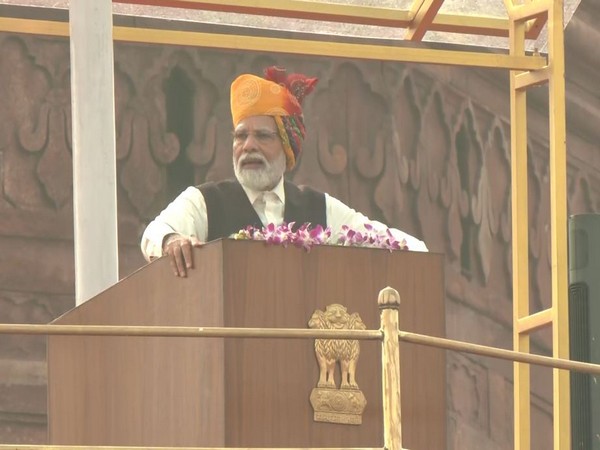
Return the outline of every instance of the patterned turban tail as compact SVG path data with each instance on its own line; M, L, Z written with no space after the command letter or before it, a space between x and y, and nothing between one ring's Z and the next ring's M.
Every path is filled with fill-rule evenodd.
M286 167L288 171L294 167L302 150L302 144L306 134L301 105L305 97L313 91L318 79L295 73L287 75L286 70L272 65L265 70L265 79L251 74L244 74L235 79L231 86L231 110L234 127L245 118L257 115L268 115L274 117L283 145L286 156Z

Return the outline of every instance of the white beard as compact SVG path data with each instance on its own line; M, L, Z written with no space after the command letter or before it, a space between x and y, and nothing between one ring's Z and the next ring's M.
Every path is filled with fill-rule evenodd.
M237 161L233 160L234 171L237 179L243 186L255 191L266 191L275 187L285 172L286 166L286 158L283 152L271 163L259 152L245 153ZM263 161L264 167L260 169L243 169L242 164L245 160Z

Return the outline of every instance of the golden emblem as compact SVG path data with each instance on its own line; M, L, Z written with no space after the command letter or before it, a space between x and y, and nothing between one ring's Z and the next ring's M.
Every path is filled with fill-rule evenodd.
M356 367L360 352L359 341L355 340L315 339L315 352L320 371L317 387L313 389L310 399L314 412L314 421L348 424L362 424L362 413L366 405L366 400L356 381ZM308 324L310 328L319 329L333 329L337 330L352 329L364 330L366 328L358 313L349 314L345 306L338 304L327 305L326 311L316 310L313 314ZM335 379L335 370L338 362L341 370L340 388L338 390Z

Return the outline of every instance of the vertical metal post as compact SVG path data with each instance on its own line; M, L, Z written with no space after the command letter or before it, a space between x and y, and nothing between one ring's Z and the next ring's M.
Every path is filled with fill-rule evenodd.
M386 450L402 450L401 403L400 376L399 331L398 311L400 303L399 293L391 287L387 287L379 292L378 303L381 313L381 329L383 333L382 352L382 386L384 430L384 446Z
M71 0L69 9L71 64L71 81L74 203L74 231L76 286L76 304L80 304L118 281L116 166L113 41L112 34L112 0Z
M564 56L564 39L563 0L554 0L548 12L548 66L550 71L549 82L549 130L551 209L552 298L553 320L553 357L569 359L568 286L567 222L566 143L565 73ZM571 446L570 405L570 373L565 370L553 369L553 384L554 450L569 450Z
M530 341L529 334L520 334L517 325L519 319L529 314L529 280L528 205L527 109L526 100L526 92L516 88L516 76L521 72L512 70L510 74L511 118L511 194L512 216L513 314L513 346L516 351L529 353ZM515 450L530 450L530 434L530 368L528 364L514 362L514 443ZM525 22L509 21L510 55L524 56Z
M548 64L544 71L529 81L543 81L546 76L549 83L549 141L551 229L552 287L552 306L550 310L553 335L553 357L569 359L568 288L567 228L566 140L564 58L564 25L562 0L542 1L527 14L519 14L519 9L527 6L515 6L506 0L510 18L510 53L517 56L524 55L524 36L527 20L537 13L546 11L548 20ZM527 317L529 312L528 282L529 278L527 229L528 225L527 194L527 164L526 160L527 144L525 82L519 87L517 81L520 72L511 71L511 149L513 217L513 290L514 295L513 322L515 350L529 353L529 330L518 322ZM568 371L553 369L553 404L554 450L569 450L571 446L570 413L570 375ZM521 450L530 448L530 371L523 364L515 363L515 448Z

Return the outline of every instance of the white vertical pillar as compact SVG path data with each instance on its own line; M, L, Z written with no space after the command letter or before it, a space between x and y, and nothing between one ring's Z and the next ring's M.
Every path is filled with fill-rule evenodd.
M79 305L118 281L117 219L114 78L113 42L112 33L112 0L70 0L70 44L74 201L74 229L76 285L76 304Z

